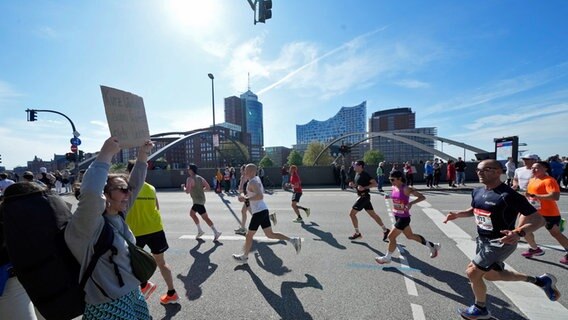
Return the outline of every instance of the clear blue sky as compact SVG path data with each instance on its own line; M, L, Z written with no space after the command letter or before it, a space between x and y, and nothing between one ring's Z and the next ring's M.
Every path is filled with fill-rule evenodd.
M264 105L265 146L290 146L295 143L295 125L332 117L343 106L353 106L367 100L368 113L395 107L411 107L416 113L417 127L436 126L441 136L493 150L493 138L517 134L528 150L543 157L555 154L568 155L566 138L568 114L568 0L530 1L415 1L273 0L273 19L253 26L253 13L246 0L157 1L143 0L52 1L2 0L0 6L0 153L7 168L25 164L36 155L46 161L69 150L72 133L68 121L55 114L39 113L37 122L26 122L25 108L58 110L72 118L83 141L80 149L90 152L97 151L109 134L99 85L106 85L134 93L144 98L151 134L204 127L212 124L210 72L215 75L216 121L223 121L223 98L246 91L249 72L251 87ZM456 156L463 155L463 150L444 145L444 150Z

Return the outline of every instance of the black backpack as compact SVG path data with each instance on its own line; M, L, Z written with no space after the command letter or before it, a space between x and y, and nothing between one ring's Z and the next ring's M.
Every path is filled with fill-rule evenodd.
M106 223L95 246L95 252L83 277L79 280L80 265L71 253L64 240L64 234L65 228L72 215L69 207L59 196L45 192L36 192L5 198L0 208L0 217L3 221L6 248L16 275L32 301L43 317L48 320L55 319L72 319L83 314L85 307L85 299L84 287L92 273L100 256L111 248L114 234L110 226Z

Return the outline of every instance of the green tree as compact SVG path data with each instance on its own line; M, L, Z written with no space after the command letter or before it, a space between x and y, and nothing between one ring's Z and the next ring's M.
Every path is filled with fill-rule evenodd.
M260 160L259 165L262 166L264 168L273 167L274 165L273 161L267 156L265 156Z
M325 150L317 161L317 163L313 163L320 152L326 148L325 144L318 142L313 142L308 145L307 149L304 154L303 159L303 163L308 166L327 166L331 164L334 160L330 153L329 149Z
M287 159L287 161L288 165L292 165L301 166L303 163L301 154L296 150L292 150L289 155Z
M373 165L377 165L382 161L384 160L384 155L380 152L377 150L370 150L366 152L365 153L363 159L365 163L366 164Z
M127 165L124 163L115 163L113 164L112 164L109 170L109 172L114 173L125 173L127 168Z

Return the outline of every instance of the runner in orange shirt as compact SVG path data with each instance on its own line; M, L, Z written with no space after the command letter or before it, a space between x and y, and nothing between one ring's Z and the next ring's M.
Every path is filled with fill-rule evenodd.
M543 216L546 222L546 228L559 244L563 246L566 252L560 262L564 264L568 264L568 239L561 231L561 217L557 202L560 196L560 188L558 182L553 177L549 176L550 168L549 164L544 161L538 161L532 165L531 169L533 173L533 177L529 181L527 187L526 196L531 204L538 210L539 214ZM523 252L522 255L527 258L544 255L544 251L538 246L532 233L526 233L525 238L530 247L527 251Z

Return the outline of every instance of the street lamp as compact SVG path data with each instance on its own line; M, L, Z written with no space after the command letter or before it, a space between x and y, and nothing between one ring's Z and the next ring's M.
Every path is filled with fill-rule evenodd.
M217 164L216 158L215 141L215 136L216 132L215 127L215 112L214 91L214 76L212 73L208 73L208 77L211 79L212 97L212 112L213 118L212 139L212 149L213 147L212 153L214 165L214 168Z

